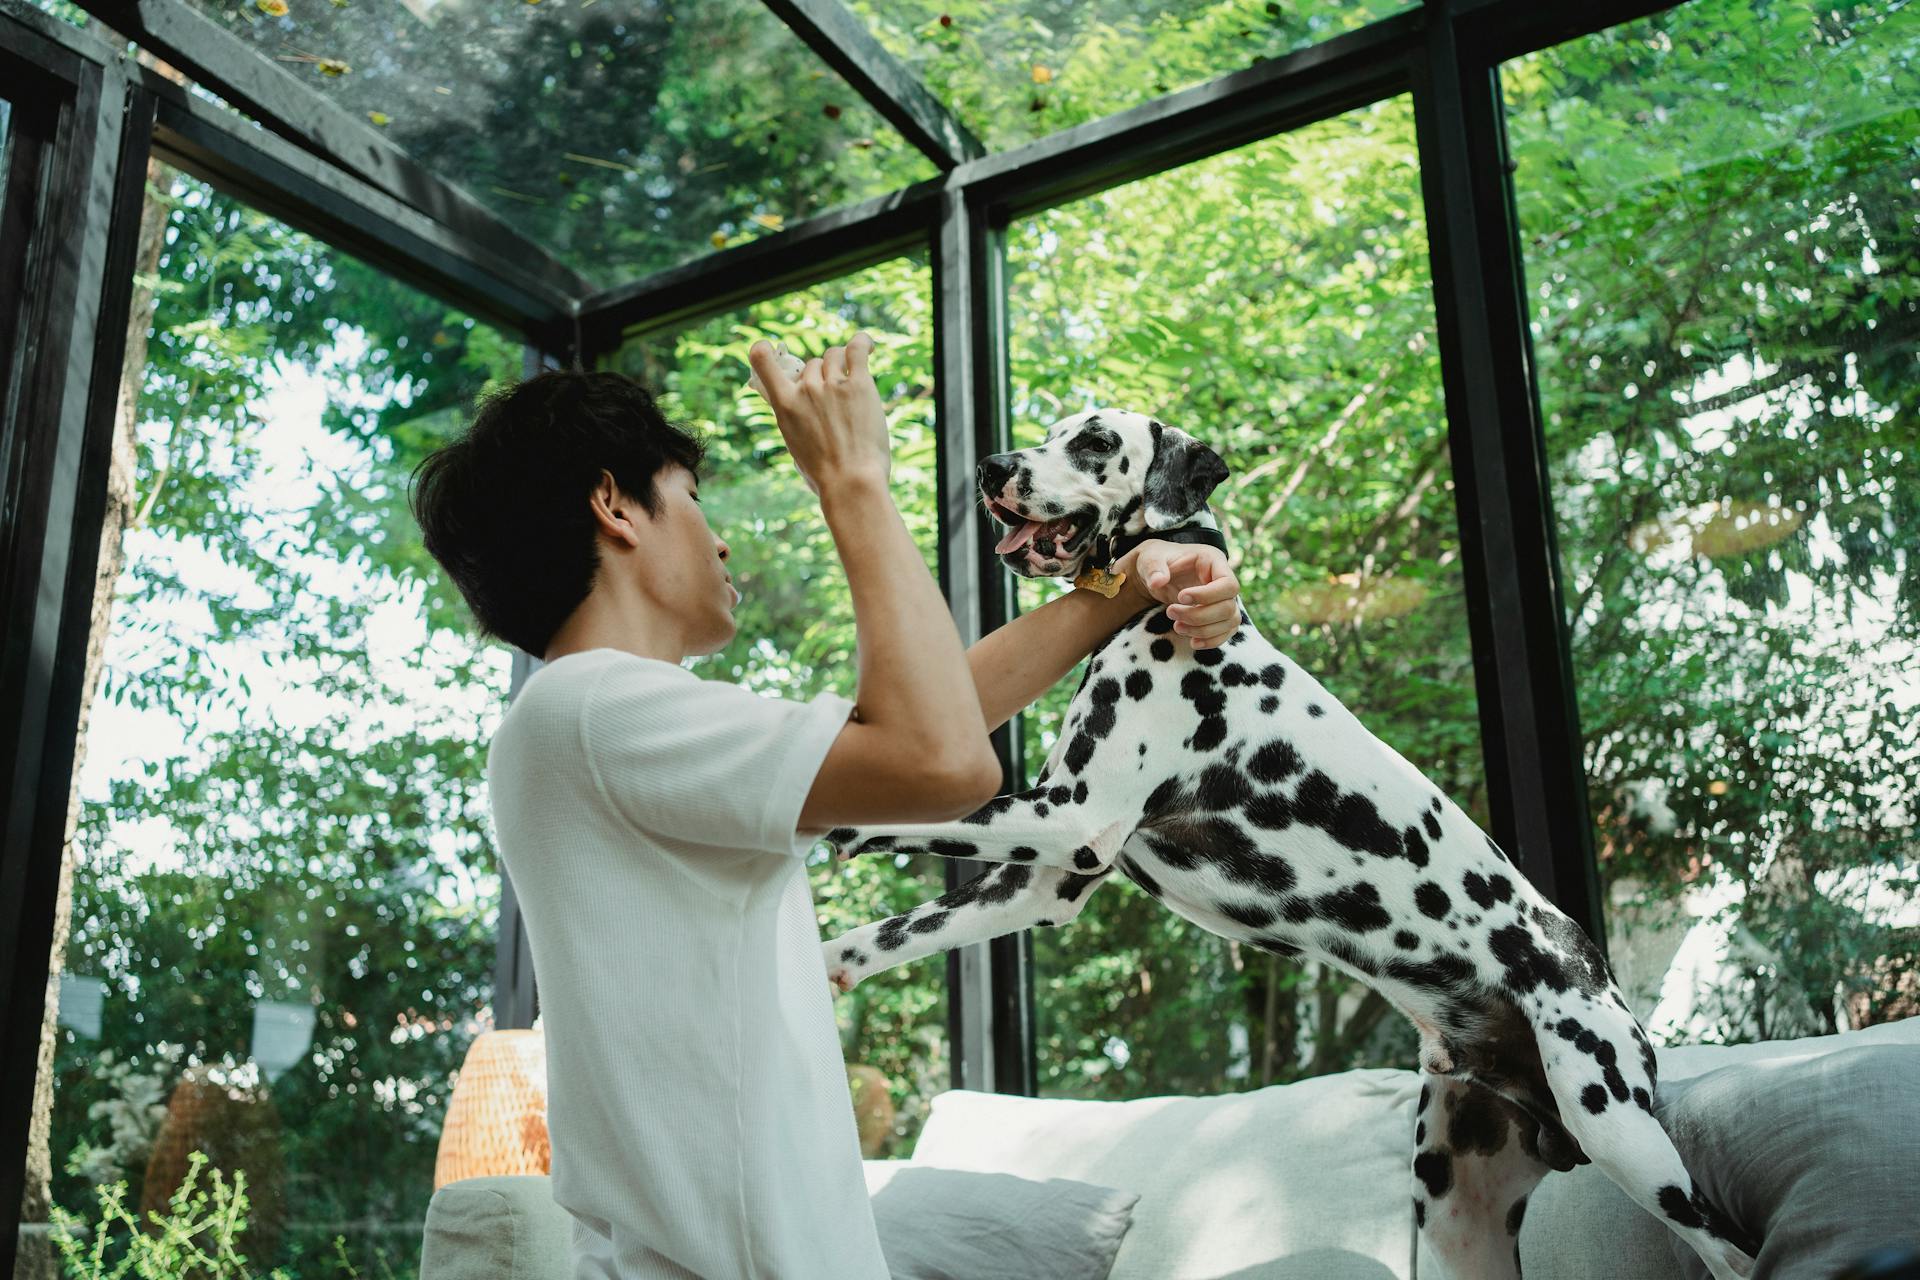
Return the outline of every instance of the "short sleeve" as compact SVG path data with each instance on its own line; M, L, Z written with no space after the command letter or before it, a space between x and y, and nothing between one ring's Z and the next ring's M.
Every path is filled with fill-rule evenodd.
M588 686L581 714L584 755L601 799L631 826L651 835L717 847L804 856L813 842L797 835L799 815L825 757L855 706L842 695L824 691L808 702L764 696L721 681L705 680L682 668L650 659L611 660Z

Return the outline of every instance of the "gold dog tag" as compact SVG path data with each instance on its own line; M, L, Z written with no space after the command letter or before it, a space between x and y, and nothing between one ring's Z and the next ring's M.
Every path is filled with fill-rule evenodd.
M1124 571L1117 574L1101 569L1096 568L1086 570L1074 579L1074 587L1085 588L1098 592L1108 599L1114 598L1124 583L1127 575Z

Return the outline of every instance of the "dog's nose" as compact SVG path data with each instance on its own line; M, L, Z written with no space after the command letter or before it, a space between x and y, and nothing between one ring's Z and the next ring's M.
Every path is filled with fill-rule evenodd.
M1013 471L1012 465L1007 459L1006 454L988 456L979 463L977 469L977 477L981 490L988 495L996 495L1002 491Z

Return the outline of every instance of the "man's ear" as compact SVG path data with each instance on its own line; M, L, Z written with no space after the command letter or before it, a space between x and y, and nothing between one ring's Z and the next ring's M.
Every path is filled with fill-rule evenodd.
M1161 530L1177 526L1199 511L1215 487L1227 476L1228 470L1220 455L1208 446L1180 430L1155 421L1150 426L1155 449L1143 483L1144 512L1147 529Z

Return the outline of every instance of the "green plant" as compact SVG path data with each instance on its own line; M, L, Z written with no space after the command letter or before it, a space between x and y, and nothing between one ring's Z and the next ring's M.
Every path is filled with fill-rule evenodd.
M189 1155L189 1172L170 1198L166 1214L150 1211L144 1225L123 1207L128 1185L122 1180L97 1188L99 1217L89 1233L79 1216L56 1205L51 1208L56 1242L70 1280L118 1280L129 1275L142 1280L248 1280L255 1274L234 1245L247 1226L248 1201L244 1173L236 1173L230 1185L217 1168L212 1170L211 1190L198 1187L198 1174L209 1161L203 1152ZM109 1262L109 1245L119 1238L122 1225L126 1228L124 1252ZM278 1268L267 1274L270 1280L292 1280L288 1273ZM91 1234L91 1249L80 1238L81 1234Z

